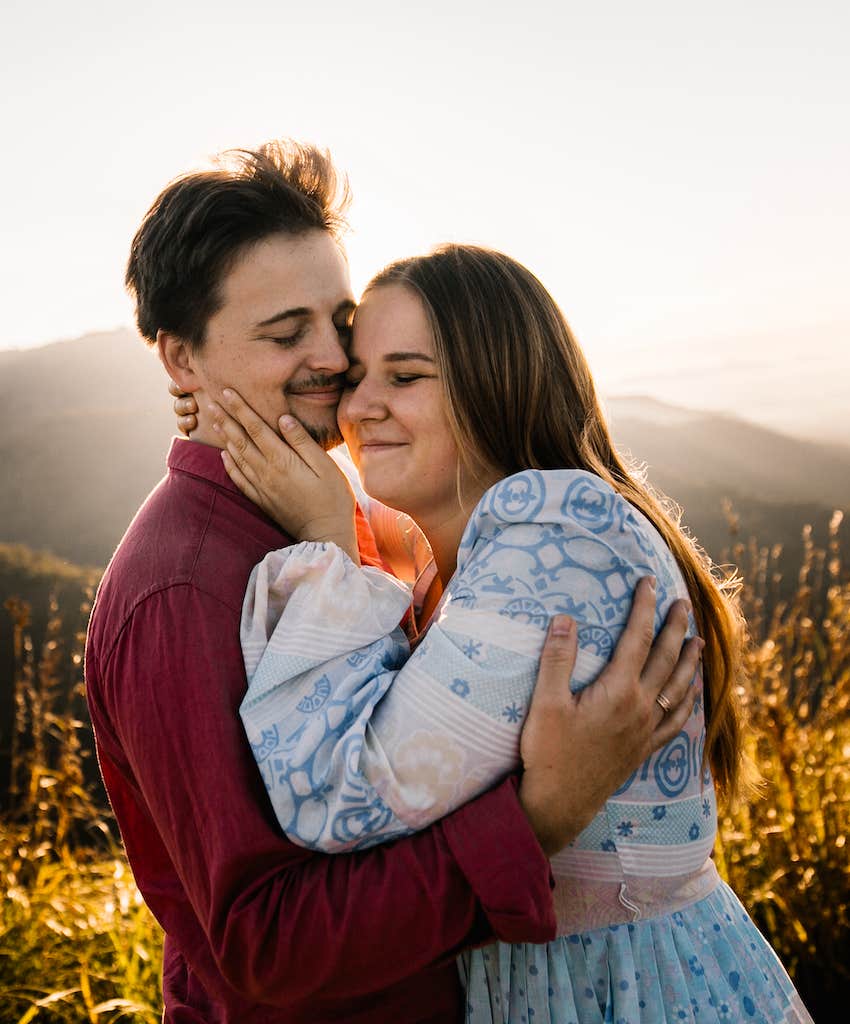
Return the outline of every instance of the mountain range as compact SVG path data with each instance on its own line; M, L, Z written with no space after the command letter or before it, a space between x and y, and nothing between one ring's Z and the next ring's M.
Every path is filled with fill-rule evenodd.
M166 377L156 357L131 329L121 329L53 343L40 348L0 351L0 540L49 551L74 563L103 567L141 501L163 474L165 454L176 429ZM738 517L739 538L754 534L764 543L794 546L806 521L823 532L833 509L850 509L850 447L803 440L752 424L746 418L674 406L641 396L602 396L607 416L618 449L644 465L649 482L683 508L683 523L717 561L730 541L729 522L723 503L726 498Z

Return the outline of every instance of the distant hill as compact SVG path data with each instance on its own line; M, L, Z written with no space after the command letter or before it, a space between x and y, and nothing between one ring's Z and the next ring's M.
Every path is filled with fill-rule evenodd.
M795 503L806 502L843 508L850 507L850 447L798 439L732 416L675 407L647 397L616 397L606 402L609 424L619 446L630 450L635 458L647 462L656 484L673 495L698 485L715 490L724 490L774 503Z
M89 335L39 348L0 353L0 462L4 483L0 499L0 541L24 543L35 549L44 548L80 564L104 565L141 501L163 474L165 454L175 427L165 373L156 357L131 330Z
M0 495L0 542L23 543L84 565L104 566L139 504L163 474L165 455L175 428L166 376L156 357L130 329L90 335L33 349L0 352L0 463L3 485ZM717 560L729 538L721 500L728 496L740 516L742 535L754 530L765 542L793 544L806 520L824 527L833 508L850 509L850 448L798 440L733 417L677 407L642 397L612 397L604 402L617 446L646 465L650 482L684 508L684 522Z

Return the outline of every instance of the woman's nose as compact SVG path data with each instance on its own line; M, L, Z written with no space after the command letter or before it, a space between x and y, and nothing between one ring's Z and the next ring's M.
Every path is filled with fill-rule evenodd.
M379 387L366 376L356 386L345 391L340 402L338 418L352 422L356 422L368 419L382 418L386 413L386 407Z

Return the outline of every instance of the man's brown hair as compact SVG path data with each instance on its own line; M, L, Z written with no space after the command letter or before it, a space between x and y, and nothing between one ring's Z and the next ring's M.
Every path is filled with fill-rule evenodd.
M213 169L190 172L171 181L153 202L133 239L124 282L135 302L137 328L148 344L154 345L159 329L173 333L197 349L204 344L207 321L221 308L221 281L244 250L272 234L299 235L314 229L328 231L339 244L347 224L345 216L350 199L348 180L337 172L327 151L285 139L271 141L254 150L232 148L216 156Z

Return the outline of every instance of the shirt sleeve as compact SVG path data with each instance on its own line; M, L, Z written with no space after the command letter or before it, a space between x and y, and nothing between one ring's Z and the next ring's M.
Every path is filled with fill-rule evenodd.
M553 614L565 611L578 621L579 653L571 681L574 691L589 684L605 665L629 614L633 591L641 575L652 572L659 576L658 624L675 596L678 582L671 558L649 524L600 480L585 473L530 473L513 476L487 493L468 526L441 611L412 656L397 623L410 594L396 580L377 569L358 569L335 545L303 544L269 554L252 575L243 613L243 645L250 686L240 711L278 819L289 837L309 847L334 852L361 848L421 829L490 788L519 766L520 731L530 702L548 622ZM530 513L527 497L537 489L536 506Z
M116 810L131 863L143 881L142 890L164 928L190 956L201 931L225 979L246 998L276 1006L296 1005L318 994L339 999L380 990L493 935L506 941L547 941L555 932L549 866L519 806L510 781L433 828L391 846L343 858L323 856L291 844L281 834L268 805L237 711L246 683L234 610L192 587L180 585L150 596L136 609L101 666L94 656L89 667L93 716L107 788L123 803ZM179 645L166 639L161 622L171 622L168 636L183 636ZM166 880L179 878L178 891Z

